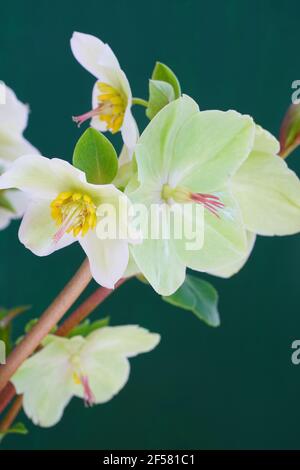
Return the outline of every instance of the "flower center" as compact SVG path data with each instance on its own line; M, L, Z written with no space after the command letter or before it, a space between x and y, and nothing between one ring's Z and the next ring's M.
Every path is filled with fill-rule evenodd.
M85 121L93 117L98 116L100 120L106 123L107 127L113 134L119 131L123 123L126 106L126 101L119 91L112 86L102 82L97 82L97 86L100 93L97 97L99 105L94 109L90 111L79 116L73 117L73 121L77 123L79 126Z
M83 237L90 229L94 229L96 225L96 207L90 196L77 192L62 192L52 201L50 206L51 210L51 215L59 229L54 236L54 242L58 242L65 233L72 233L75 238L80 235Z
M196 203L201 204L210 212L215 216L220 217L218 211L225 207L218 196L211 194L197 193L193 193L186 189L181 187L172 188L169 184L164 184L162 189L161 196L164 201L169 202L171 198L174 202L181 203L195 202Z

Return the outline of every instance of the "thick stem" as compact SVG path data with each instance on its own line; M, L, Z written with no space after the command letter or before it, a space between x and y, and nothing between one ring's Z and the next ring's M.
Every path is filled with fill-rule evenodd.
M16 417L20 411L22 407L22 399L23 399L22 395L18 396L17 396L14 402L6 415L0 424L0 432L4 432L8 430L10 428L14 421Z
M83 302L64 322L58 329L55 334L59 336L65 336L75 327L81 322L100 304L117 288L125 282L129 278L123 278L118 281L114 289L109 289L104 287L100 287Z
M73 304L87 286L92 278L87 258L82 265L58 296L51 304L42 315L37 323L32 329L16 347L8 357L6 365L0 366L0 392L5 387L11 377L24 360L30 356L38 346L46 335L52 330L62 317Z

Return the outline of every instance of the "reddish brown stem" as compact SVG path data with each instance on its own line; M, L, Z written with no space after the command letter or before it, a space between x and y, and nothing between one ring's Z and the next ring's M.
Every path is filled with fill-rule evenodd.
M15 388L11 382L9 382L4 389L0 393L0 413L2 413L5 408L6 408L13 398L16 393L16 392Z
M10 428L14 421L16 417L20 411L22 407L22 395L18 396L17 396L14 402L6 415L0 424L0 432L4 432L8 430Z

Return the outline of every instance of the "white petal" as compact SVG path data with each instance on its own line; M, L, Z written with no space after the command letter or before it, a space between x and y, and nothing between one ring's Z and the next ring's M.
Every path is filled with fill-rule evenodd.
M128 105L126 110L122 127L121 132L122 132L122 136L124 143L130 150L134 149L135 146L137 142L139 135L137 124L132 114L130 107L130 105Z
M50 209L50 200L38 200L30 203L23 218L19 231L19 239L25 246L35 254L39 256L45 256L50 254L73 243L75 239L72 235L68 234L64 235L59 242L55 243L53 239L56 232L57 232L58 228L51 216Z
M109 352L113 354L120 354L129 357L133 357L138 354L148 352L155 348L160 341L160 337L158 334L149 332L148 330L138 326L139 325L124 325L126 326L105 327L92 332L86 339L87 341L81 353L87 357L92 353L97 352Z
M34 147L22 136L18 134L14 134L10 132L5 132L0 128L0 165L2 162L4 168L8 168L14 160L23 155L30 154L39 154L39 151Z
M114 288L115 283L122 277L128 264L129 254L128 243L124 240L112 240L108 239L104 240L100 240L97 236L95 232L90 231L82 238L78 240L86 254L89 260L91 270L93 277L99 285L109 288Z
M0 208L0 230L3 230L8 227L12 218L12 216L11 218L12 213L2 208Z
M67 191L72 187L79 184L81 180L85 180L84 173L77 169L67 162L59 159L50 159L40 156L32 155L28 155L19 158L14 162L7 172L0 176L0 189L17 188L29 193L34 196L45 198L55 198L60 192Z
M27 125L28 118L29 112L29 107L18 100L14 91L7 86L5 86L5 104L0 104L0 127L3 131L5 129L11 133L22 134L25 129Z
M74 55L78 62L87 70L97 78L100 78L101 72L101 66L120 69L120 66L118 60L109 46L96 37L91 35L77 32L74 32L71 41L71 48Z

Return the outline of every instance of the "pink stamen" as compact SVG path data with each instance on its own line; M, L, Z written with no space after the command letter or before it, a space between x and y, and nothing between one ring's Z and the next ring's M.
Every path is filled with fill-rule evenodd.
M206 209L219 218L218 210L225 207L225 205L220 201L219 197L210 194L192 193L191 196L191 200L197 203L199 203L203 205Z
M81 376L81 381L84 391L84 398L85 406L92 406L95 402L95 398L93 393L91 389L89 384L88 377L86 376Z
M99 105L98 107L90 111L78 116L73 116L72 118L73 122L77 123L77 124L79 128L81 124L87 120L99 115L101 110Z

